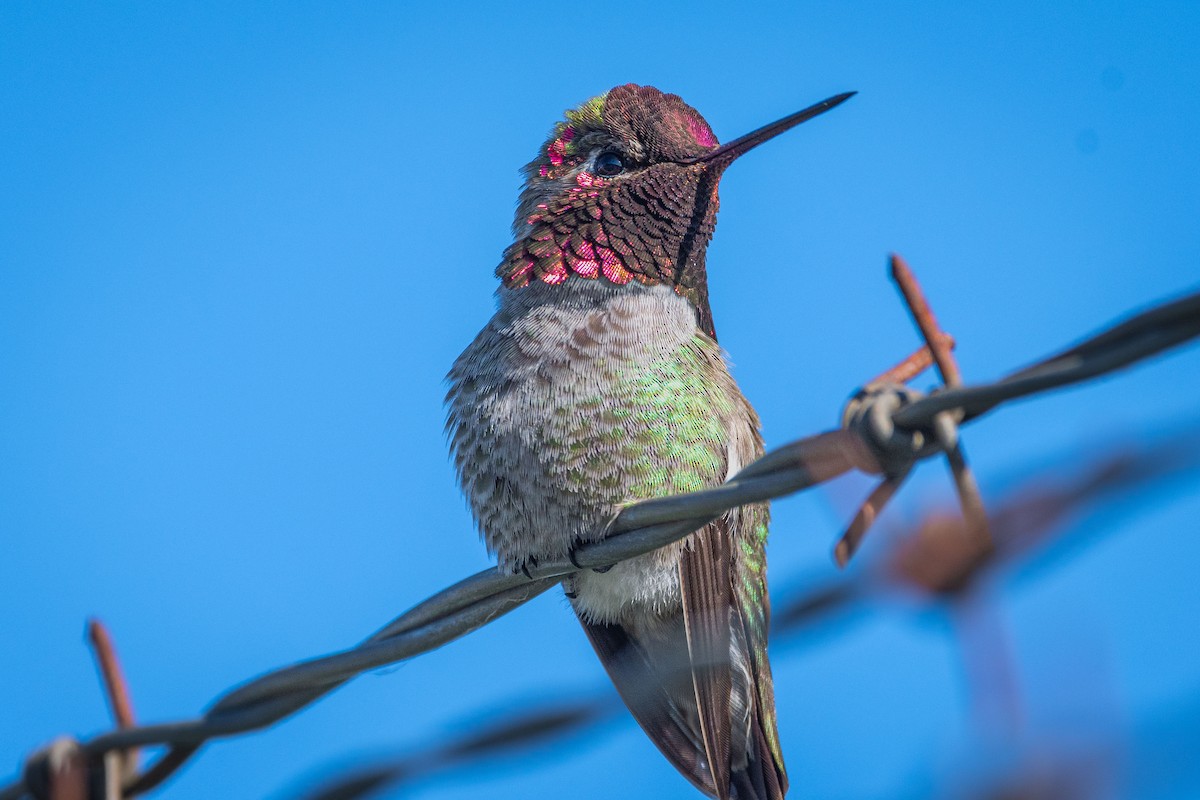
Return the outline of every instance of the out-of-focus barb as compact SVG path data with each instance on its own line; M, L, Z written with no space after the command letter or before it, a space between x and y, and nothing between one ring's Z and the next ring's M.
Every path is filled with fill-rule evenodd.
M95 790L96 771L80 743L71 737L60 737L46 746L34 752L26 762L23 773L23 780L32 796L41 800L110 800Z
M136 726L130 691L110 634L103 622L93 617L87 624L87 634L101 678L111 713L118 729L127 729ZM139 756L138 748L130 748L125 751L114 750L110 754L114 762L112 772L120 777L120 781L131 780L137 771Z
M23 785L30 795L39 800L122 800L122 782L132 779L137 769L137 750L133 748L92 753L76 739L63 736L33 753L26 762L23 773ZM129 691L111 636L101 620L93 618L87 621L86 636L97 666L108 705L118 729L127 729L136 725Z
M979 549L964 533L964 520L948 510L931 511L909 535L901 537L881 557L880 576L887 583L929 597L958 593L1002 566L1022 564L1038 547L1048 545L1074 517L1103 502L1116 502L1134 491L1149 490L1168 479L1200 469L1200 431L1193 429L1177 432L1168 441L1146 448L1121 447L1089 457L1085 466L1074 469L1074 474L1037 474L1004 500L989 517L995 534L994 547Z

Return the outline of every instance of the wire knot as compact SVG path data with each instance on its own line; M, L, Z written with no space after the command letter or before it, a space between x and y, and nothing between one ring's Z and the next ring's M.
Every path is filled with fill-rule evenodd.
M891 383L875 383L859 389L847 403L842 414L842 426L856 433L866 445L877 462L869 472L880 472L889 477L904 476L920 457L928 452L928 437L919 429L910 430L896 427L893 418L896 412L924 397L923 393L903 385Z

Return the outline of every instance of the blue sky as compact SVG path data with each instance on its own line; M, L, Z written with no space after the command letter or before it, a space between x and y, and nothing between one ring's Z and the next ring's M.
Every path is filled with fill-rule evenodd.
M909 352L917 341L883 270L888 251L905 254L958 347L967 380L989 380L1136 308L1200 284L1199 9L1190 4L768 4L748 11L702 4L418 8L402 4L5 4L0 9L0 620L7 654L0 688L0 764L12 775L29 749L63 732L90 734L108 723L81 633L88 614L113 628L143 720L189 717L224 688L271 667L349 645L424 596L488 564L454 482L442 435L444 372L493 311L494 267L507 242L520 167L564 109L621 82L650 83L690 101L724 141L841 90L859 90L852 102L750 154L727 173L709 267L717 330L773 446L831 426L852 387ZM1194 481L1083 522L1108 531L1045 569L999 588L999 608L1019 658L1035 729L1051 737L1110 732L1129 766L1123 797L1195 797L1200 770L1162 771L1145 756L1175 717L1200 699L1200 648L1194 643L1199 502ZM166 789L167 798L282 797L342 764L404 750L537 696L603 685L604 675L562 599L551 593L484 630L416 661L365 677L270 731L213 745ZM774 656L782 733L796 797L872 798L924 792L966 753L964 685L944 625L905 613L886 613L790 642ZM987 495L1025 473L1117 437L1134 442L1196 419L1200 353L1195 347L1098 384L1013 407L972 426L965 441ZM443 798L572 795L690 797L688 788L627 718L522 760L500 761L420 784L405 796ZM831 575L831 547L865 481L775 503L770 575L778 589ZM943 467L924 466L897 508L911 514L950 495ZM1169 739L1197 741L1195 723Z

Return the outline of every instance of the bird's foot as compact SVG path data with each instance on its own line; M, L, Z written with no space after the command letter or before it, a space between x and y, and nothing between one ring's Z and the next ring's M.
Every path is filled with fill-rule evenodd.
M568 559L577 569L582 570L587 568L579 564L576 555L576 548L580 545L586 543L578 541L568 549ZM592 571L601 574L605 573L611 570L614 565L608 565L603 567L593 568Z
M530 556L521 560L514 570L514 574L518 571L522 573L529 579L533 581L534 577L531 573L531 568L537 568L539 561L536 556Z

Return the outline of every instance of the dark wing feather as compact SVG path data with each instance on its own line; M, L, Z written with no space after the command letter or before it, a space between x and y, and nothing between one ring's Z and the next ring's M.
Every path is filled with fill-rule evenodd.
M673 766L700 790L711 797L717 795L695 721L687 714L693 700L689 697L680 697L682 688L691 691L690 678L686 686L680 686L678 681L670 681L654 664L646 648L653 648L661 659L665 655L668 663L674 663L676 676L687 669L678 652L673 659L669 651L682 647L682 641L674 645L645 637L635 637L632 632L618 624L593 623L580 618L581 623L600 659L622 699L638 723Z
M723 517L696 534L691 547L684 550L678 566L691 677L698 712L704 751L712 770L718 798L724 800L729 797L731 754L731 705L732 669L730 661L732 592L731 579L731 544L727 518Z
M581 623L625 704L646 733L677 770L708 796L741 800L783 800L788 784L777 734L771 673L765 647L768 615L760 526L765 533L766 509L748 508L738 515L715 522L694 537L691 550L684 550L680 568L684 613L633 629L620 624ZM731 696L749 704L749 719L737 724ZM751 531L731 535L726 525L751 524ZM733 546L740 547L735 567L720 567L731 559Z

